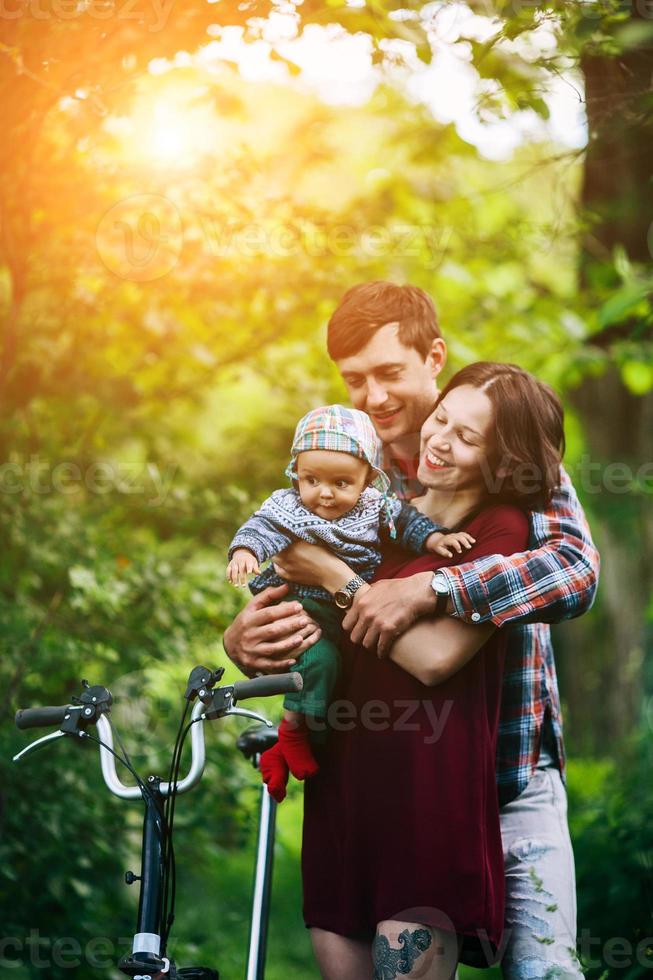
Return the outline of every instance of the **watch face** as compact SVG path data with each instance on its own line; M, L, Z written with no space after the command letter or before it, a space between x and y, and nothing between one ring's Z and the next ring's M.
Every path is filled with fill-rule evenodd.
M346 609L350 607L352 601L352 597L346 591L340 590L334 594L334 600L336 605L340 608Z
M435 592L439 595L447 595L449 590L447 582L444 578L440 577L436 574L432 580L432 586Z

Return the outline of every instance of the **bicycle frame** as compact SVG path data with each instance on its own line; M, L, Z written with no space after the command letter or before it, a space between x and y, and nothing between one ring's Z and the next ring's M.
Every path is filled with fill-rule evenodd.
M132 950L118 965L122 973L137 980L219 980L217 972L209 968L189 968L178 970L162 950L162 892L164 880L164 805L166 797L191 791L201 780L205 764L205 745L203 725L206 720L234 715L255 719L275 733L262 737L259 730L243 733L237 745L257 768L260 752L277 740L273 724L259 714L236 706L238 698L264 696L301 688L301 678L298 674L275 675L212 690L214 682L222 676L222 669L212 672L205 668L195 668L190 676L186 696L188 701L198 695L190 716L191 762L186 777L171 782L154 775L148 775L146 792L138 785L127 785L118 777L112 727L107 716L113 700L107 688L84 686L85 690L78 704L51 708L26 709L17 713L16 724L22 728L61 722L61 729L36 740L14 757L15 762L30 751L65 734L88 737L85 728L94 722L97 726L102 776L109 790L117 797L129 800L142 799L145 806L143 826L140 877L128 871L124 877L127 884L140 880L139 906ZM247 980L263 980L271 876L271 864L276 806L263 787L247 972ZM190 683L199 676L200 685Z

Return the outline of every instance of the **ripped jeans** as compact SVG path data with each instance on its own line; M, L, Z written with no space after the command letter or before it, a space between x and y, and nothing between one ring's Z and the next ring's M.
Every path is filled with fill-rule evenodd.
M502 973L506 980L581 980L583 976L576 954L576 902L574 860L567 823L567 795L557 767L537 768L523 793L500 810L505 867L506 899L504 946Z

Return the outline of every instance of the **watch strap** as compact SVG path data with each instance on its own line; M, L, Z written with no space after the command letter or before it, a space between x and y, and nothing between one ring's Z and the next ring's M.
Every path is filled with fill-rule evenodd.
M337 591L336 596L343 594L349 598L350 602L355 594L362 586L366 584L364 579L358 575L354 575L343 587Z
M432 580L431 587L436 596L435 614L438 616L446 614L449 598L449 586L447 580L439 572L435 572ZM434 583L439 576L443 588L438 589Z
M436 599L435 614L439 616L446 614L449 598L449 593L436 593Z

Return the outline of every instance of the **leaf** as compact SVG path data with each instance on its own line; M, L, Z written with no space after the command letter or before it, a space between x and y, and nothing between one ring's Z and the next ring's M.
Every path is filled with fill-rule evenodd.
M633 268L628 257L626 250L623 245L617 245L613 250L613 260L616 271L623 280L632 280L633 276Z
M622 322L628 312L647 295L649 289L648 285L638 283L626 285L615 293L600 309L598 315L598 324L601 329L613 324Z
M640 396L644 395L653 389L653 364L637 361L627 361L621 368L621 373L625 386L635 395Z
M601 22L600 17L592 15L585 9L576 26L574 32L577 38L582 41L588 40L601 31Z
M645 20L632 20L627 23L616 32L616 38L624 50L630 50L638 48L645 48L653 46L653 23Z

